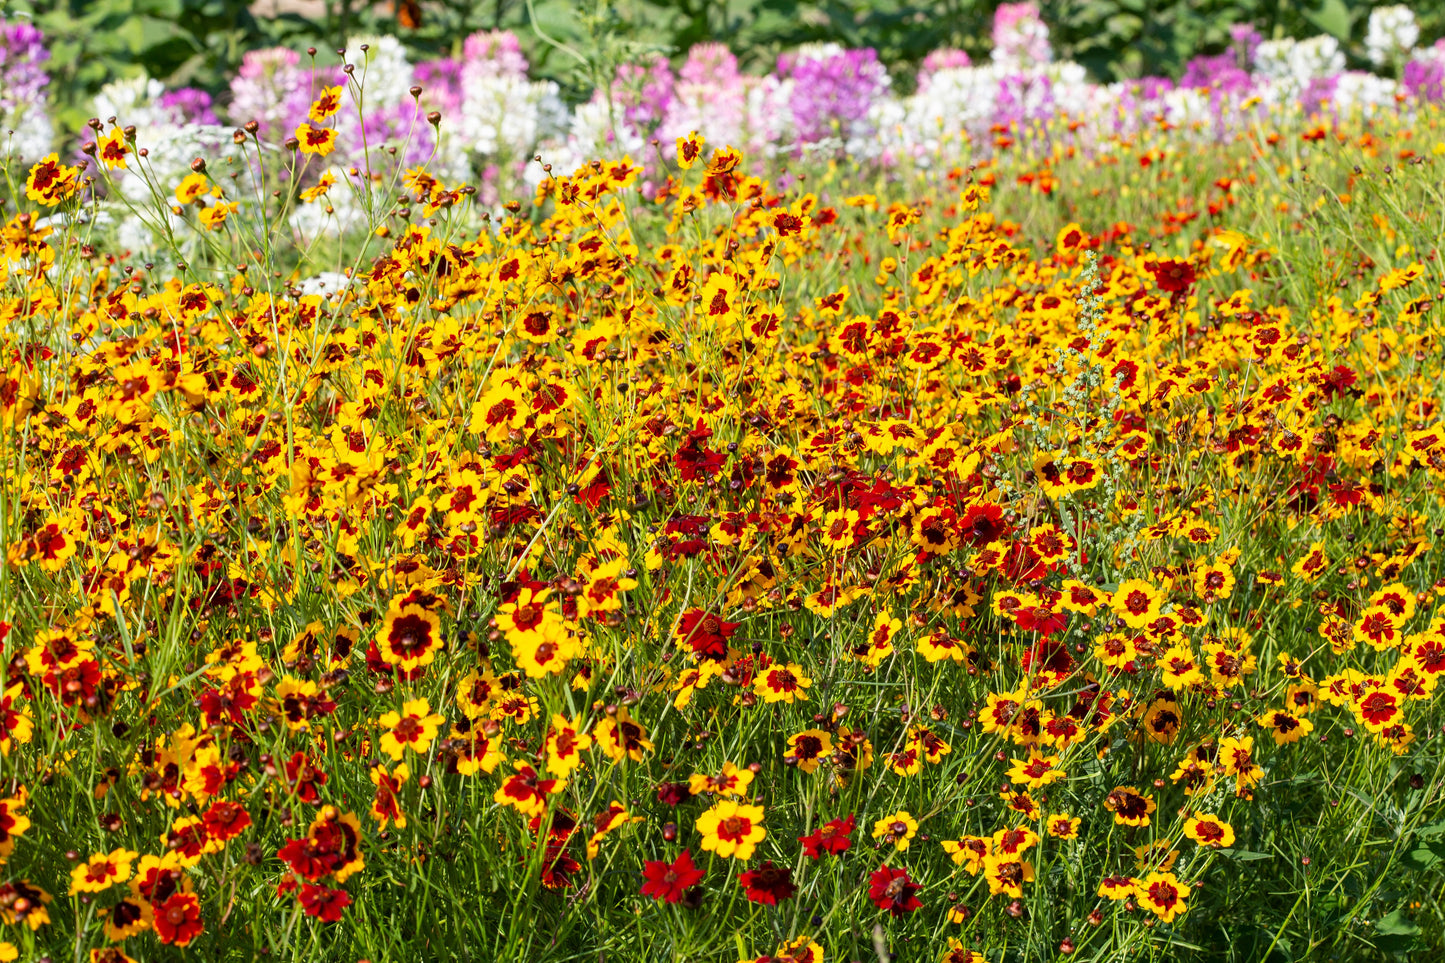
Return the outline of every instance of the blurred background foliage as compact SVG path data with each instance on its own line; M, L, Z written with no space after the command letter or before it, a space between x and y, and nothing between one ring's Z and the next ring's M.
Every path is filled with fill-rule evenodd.
M679 58L696 42L726 42L747 70L766 71L782 51L813 41L874 48L906 92L915 65L932 49L963 48L977 61L988 57L995 0L482 0L106 0L8 0L0 5L7 19L29 18L44 30L51 48L52 97L59 127L77 129L88 115L92 96L108 80L145 73L172 86L196 86L220 96L245 51L264 46L315 47L327 57L355 35L390 33L402 40L414 60L460 53L463 37L478 29L511 29L519 35L538 76L557 80L573 99L581 99L619 63L653 51ZM1223 51L1231 24L1250 22L1267 38L1328 33L1338 38L1356 65L1363 62L1360 44L1370 10L1393 0L1039 0L1057 57L1079 61L1102 81L1150 75L1177 77L1191 57ZM1414 5L1425 44L1445 33L1445 2Z

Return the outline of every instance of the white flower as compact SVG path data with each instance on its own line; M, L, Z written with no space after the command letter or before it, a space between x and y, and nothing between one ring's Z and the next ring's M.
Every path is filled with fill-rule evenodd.
M1376 67L1383 67L1394 61L1403 59L1419 39L1420 31L1413 12L1402 4L1393 6L1376 8L1370 14L1365 41L1366 53L1369 60Z
M348 57L355 66L353 78L362 85L364 104L369 107L397 105L410 98L409 90L412 85L412 67L399 40L391 36L358 36L350 39L347 45ZM368 47L366 51L361 50L362 46Z

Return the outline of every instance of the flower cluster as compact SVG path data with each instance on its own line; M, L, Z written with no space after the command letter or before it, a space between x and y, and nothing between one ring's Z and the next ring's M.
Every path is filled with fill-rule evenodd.
M470 149L508 163L542 131L523 116L486 128L488 97L543 115L556 90L529 80L515 37L480 34L461 63L432 63L433 94L413 94L399 46L369 39L336 75L307 72L307 98L227 134L197 96L172 97L144 79L112 85L80 158L37 157L0 233L0 422L6 430L0 598L0 957L83 954L112 963L178 951L236 960L290 944L327 959L476 956L809 960L917 954L974 963L1005 947L1036 959L1089 947L1101 958L1223 944L1247 913L1281 930L1296 900L1265 916L1279 887L1359 887L1309 938L1333 938L1341 913L1408 909L1411 882L1368 888L1435 854L1445 641L1441 299L1445 283L1425 205L1438 189L1445 116L1299 117L1217 146L1167 123L1102 133L1087 152L1059 140L992 156L876 186L841 173L835 143L867 138L889 86L874 57L814 48L717 107L746 139L763 102L788 113L791 181L707 131L698 96L737 65L712 47L670 81L658 62L616 84L673 99L620 98L623 123L676 134L653 172L631 156L543 169L530 203L491 204L477 186L402 154L417 111L439 103L474 119ZM1068 97L1067 66L1049 62L1027 8L1001 18L1010 57L975 69L955 54L929 63L930 93L992 70L1026 112ZM139 261L92 234L94 210L123 203L179 256L173 266ZM1241 33L1232 70L1317 61ZM316 213L305 244L282 243L291 202ZM292 192L262 193L279 136ZM299 62L257 59L258 90Z

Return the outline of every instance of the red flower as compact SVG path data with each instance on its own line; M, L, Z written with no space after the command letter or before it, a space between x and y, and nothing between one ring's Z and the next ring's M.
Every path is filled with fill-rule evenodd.
M154 906L154 925L161 943L185 947L205 930L201 917L199 899L193 893L176 892L162 903Z
M314 805L320 802L318 787L323 786L328 782L328 776L319 767L309 760L304 752L297 751L285 765L286 779L300 801Z
M851 835L855 826L855 815L849 814L846 818L832 820L810 835L798 837L799 842L803 844L807 855L813 859L820 859L825 852L840 856L852 846Z
M693 798L688 784L680 783L664 782L657 787L656 796L658 802L671 807L675 807Z
M766 905L776 905L781 901L792 898L796 891L796 887L792 881L792 872L790 868L776 866L770 861L766 861L756 869L745 872L740 875L740 880L750 901Z
M964 539L974 546L979 547L989 544L1006 536L1010 527L1003 517L1003 508L995 504L974 505L966 510L959 522L960 531Z
M702 880L705 874L695 866L690 855L690 851L685 849L672 864L659 861L645 861L644 874L647 880L641 888L641 894L670 903L678 903L682 898L685 891Z
M248 812L242 804L233 801L215 800L201 818L206 829L208 837L219 840L228 840L238 835L251 825L252 821Z
M727 657L727 642L741 623L728 622L702 609L695 609L683 614L677 630L678 637L699 658L720 661Z
M298 898L306 914L330 922L337 922L341 920L345 909L352 901L347 893L340 889L331 889L322 885L304 884L300 887Z
M686 439L674 458L674 462L678 466L681 478L685 481L692 481L701 477L710 478L718 472L726 461L726 456L707 447L705 443L714 434L700 418L696 428L687 435Z
M921 887L912 881L905 869L893 869L884 865L870 875L869 899L879 908L896 917L920 909L923 904L915 896Z
M1148 270L1154 275L1156 283L1163 292L1180 293L1187 291L1195 282L1196 274L1194 267L1187 261L1170 259L1161 260L1147 266Z

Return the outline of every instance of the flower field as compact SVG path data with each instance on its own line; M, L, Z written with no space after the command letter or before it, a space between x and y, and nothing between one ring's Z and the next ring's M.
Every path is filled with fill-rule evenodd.
M153 141L117 106L67 149L8 155L0 290L0 472L0 960L620 961L1431 960L1445 951L1445 439L1442 336L1445 114L1425 83L1365 102L1363 79L1321 86L1243 68L1187 97L1084 109L1050 98L1005 121L969 119L943 135L905 116L892 140L837 98L758 139L725 111L642 120L606 96L611 135L525 145L536 159L479 176L476 143L445 161L450 119L419 82L375 140L363 70L323 71L271 53L306 86L273 115L232 127L166 121L149 93ZM855 51L791 62L813 94L845 74L856 91L888 75ZM1001 12L1000 46L1044 69L1048 36L1030 7ZM490 35L466 69L514 60L506 38ZM939 57L930 69L953 85L984 70ZM657 66L618 73L641 90Z

